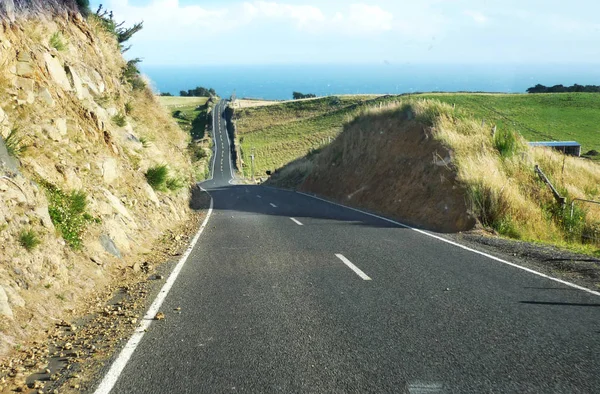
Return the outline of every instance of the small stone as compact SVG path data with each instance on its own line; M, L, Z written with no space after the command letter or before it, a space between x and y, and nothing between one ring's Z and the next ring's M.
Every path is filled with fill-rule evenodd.
M176 309L175 307L175 311L181 311L181 307L177 307Z
M450 291L450 288L447 288L443 291Z
M164 276L162 275L157 275L155 276L156 280L160 280L164 279Z
M164 313L160 312L158 312L155 316L155 320L164 320L165 318L165 317Z

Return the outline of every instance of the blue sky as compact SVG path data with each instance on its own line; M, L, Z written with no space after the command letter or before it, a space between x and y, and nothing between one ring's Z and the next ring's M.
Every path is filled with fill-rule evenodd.
M592 0L373 0L306 0L259 1L213 0L92 0L93 9L102 3L128 24L143 20L145 29L132 39L133 47L127 56L143 58L146 65L257 64L380 64L385 62L397 64L600 64L600 2Z

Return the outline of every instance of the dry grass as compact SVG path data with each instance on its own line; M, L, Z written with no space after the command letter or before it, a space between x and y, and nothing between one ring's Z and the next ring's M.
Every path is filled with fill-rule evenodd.
M597 228L600 215L593 209L577 210L577 217L571 220L569 209L561 210L546 186L540 181L534 171L534 165L539 165L554 184L570 203L574 198L598 199L600 195L600 165L588 160L567 156L550 149L529 147L523 137L517 136L515 146L505 155L500 154L492 136L492 130L448 105L434 100L408 100L398 104L366 111L390 116L412 116L433 128L433 136L454 152L453 165L458 174L458 179L467 187L472 208L482 223L507 236L532 241L539 241L562 245L579 245L585 250L593 250L592 246L581 244L587 228ZM578 228L585 233L577 233Z

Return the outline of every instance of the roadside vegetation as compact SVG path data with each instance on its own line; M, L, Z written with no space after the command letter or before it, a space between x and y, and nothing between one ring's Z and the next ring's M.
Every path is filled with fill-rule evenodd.
M314 186L325 179L316 168L342 168L356 164L351 160L370 150L374 138L391 132L402 133L402 128L370 130L377 125L391 124L400 117L405 123L416 121L429 129L433 138L453 154L448 162L434 161L446 167L463 187L468 210L474 215L481 226L506 237L528 241L547 243L584 253L600 255L600 206L576 202L571 214L571 203L577 199L600 200L600 165L590 160L567 156L548 148L532 148L519 132L524 125L546 130L560 139L575 139L573 135L583 136L582 128L593 122L597 114L592 114L596 98L584 95L569 98L572 94L557 97L531 96L502 96L456 94L402 97L400 102L386 105L370 105L348 120L341 136L329 146L295 160L275 173L271 182L282 187L301 188L308 182ZM539 165L568 204L561 206L533 169L535 165ZM371 177L381 171L376 160L370 169ZM418 178L434 184L438 181L429 178L426 170ZM346 175L351 178L358 169L346 168ZM549 119L543 116L559 108L558 112ZM589 141L587 148L597 147L598 141ZM407 190L396 190L398 199ZM389 207L380 206L378 210L385 213ZM492 121L482 122L482 115ZM498 126L496 132L491 132L494 124ZM579 102L579 106L570 104L574 101ZM338 181L347 182L350 178Z
M208 178L210 171L210 161L212 154L212 148L213 142L211 137L208 132L211 126L212 120L212 109L213 101L207 97L185 97L159 96L159 102L171 112L173 117L181 128L192 137L188 146L188 150L193 162L195 181L202 181ZM172 182L165 185L170 189L176 185Z
M600 152L600 110L600 95L593 93L530 94L481 94L459 93L441 94L425 94L412 96L427 99L433 99L452 105L490 127L497 125L498 129L510 131L521 135L528 141L569 141L573 140L579 142L582 146L582 154L591 153L590 158L595 159L600 159L593 151Z
M286 102L279 104L239 109L235 111L235 124L243 162L243 173L248 177L251 171L250 155L254 152L255 156L254 170L255 176L262 177L266 175L266 171L273 171L285 164L327 144L339 134L345 121L351 118L362 107L368 105L377 105L398 99L391 97L372 98L374 96L334 96L311 100Z
M82 191L77 191L65 192L56 186L44 181L40 181L46 191L48 199L49 205L48 209L51 220L61 234L66 243L74 250L79 250L82 246L82 237L88 224L94 222L99 222L86 212L87 206L87 195Z

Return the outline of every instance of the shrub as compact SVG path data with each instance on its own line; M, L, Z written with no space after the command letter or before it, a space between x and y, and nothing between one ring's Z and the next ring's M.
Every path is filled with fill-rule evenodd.
M177 178L168 178L166 182L166 186L168 190L175 191L179 190L184 187L184 183L181 179Z
M64 51L67 47L67 46L63 40L62 35L60 32L55 32L51 37L49 42L51 47L52 47L59 51Z
M160 165L149 168L145 174L148 183L153 189L158 190L164 190L166 182L168 178L168 169L166 165Z
M114 124L118 126L119 127L123 127L127 124L125 116L121 114L116 114L118 115L113 116L112 120Z
M502 233L510 227L507 216L509 209L509 204L503 196L501 191L499 192L481 183L469 185L468 195L471 203L471 209L483 225L491 227Z
M513 131L509 130L501 130L496 133L493 140L494 146L498 151L503 158L508 158L513 156L517 152L518 144L517 137Z
M87 195L82 191L74 191L70 193L66 193L50 183L41 181L46 190L49 201L49 213L52 221L59 231L68 245L72 248L77 250L81 248L82 242L81 237L88 222L97 221L85 212L87 205Z
M139 140L142 144L143 148L148 148L150 145L150 139L147 137L146 137L143 136L139 138Z
M204 148L198 144L194 142L192 142L188 145L188 149L192 157L193 161L198 161L208 156Z
M146 84L143 80L141 76L141 72L137 66L137 64L141 62L141 59L137 58L128 61L127 64L123 70L122 79L126 82L130 84L134 90L142 90L146 88Z
M127 115L130 115L133 111L133 106L132 102L127 102L124 107L126 116Z
M19 128L13 128L5 140L4 143L8 153L12 156L18 158L28 149L28 145L25 144L24 139L21 134Z
M19 237L19 241L22 247L23 246L27 251L31 251L41 243L36 234L36 233L31 230L24 230L20 233Z

